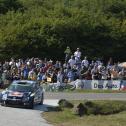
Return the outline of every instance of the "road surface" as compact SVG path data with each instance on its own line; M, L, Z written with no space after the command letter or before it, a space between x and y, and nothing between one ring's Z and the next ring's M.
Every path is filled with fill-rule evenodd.
M47 92L49 93L45 93L45 98L50 99L61 99L76 100L126 100L126 93L61 93L63 92L59 93L55 93Z
M35 106L34 110L28 109L18 108L10 107L6 107L0 106L0 126L52 126L52 125L46 122L41 116L43 111L45 111L47 106L51 106L49 105L53 106L57 105L58 100L45 100L44 103L43 107L42 105Z

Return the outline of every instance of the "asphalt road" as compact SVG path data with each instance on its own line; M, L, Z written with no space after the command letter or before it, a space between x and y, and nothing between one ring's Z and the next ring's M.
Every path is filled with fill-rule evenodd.
M41 105L35 106L34 110L28 109L18 108L10 107L6 107L0 106L0 126L52 126L52 125L47 123L41 116L43 111L45 111L47 106L53 106L57 105L57 102L59 101L55 100L45 100L44 103L44 105Z
M45 94L45 98L50 99L61 99L76 100L126 100L126 93L61 93L63 92L59 93L56 93L52 92L54 93L48 92L46 93Z

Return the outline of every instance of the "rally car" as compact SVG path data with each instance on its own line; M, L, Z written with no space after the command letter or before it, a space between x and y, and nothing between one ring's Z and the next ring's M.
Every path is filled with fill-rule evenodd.
M26 80L16 80L18 81L13 81L11 85L10 83L10 86L0 94L1 100L1 105L5 105L3 106L10 105L22 105L31 109L34 107L34 104L41 104L42 106L43 102L44 97L43 99L43 97L44 95L42 87L40 86L39 85L36 81Z

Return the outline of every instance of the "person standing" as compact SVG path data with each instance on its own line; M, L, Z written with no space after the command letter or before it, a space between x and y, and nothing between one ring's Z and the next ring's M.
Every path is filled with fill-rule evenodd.
M63 75L61 69L59 72L58 70L57 79L57 83L58 83L62 84L63 82Z
M69 46L68 45L64 52L65 54L65 60L67 63L70 58L72 53L71 54L71 50Z
M79 48L76 48L78 49L74 52L74 56L77 63L79 61L81 57L81 53Z
M81 66L84 67L88 68L89 64L89 62L86 56L85 56L81 63Z
M70 66L72 69L73 67L76 63L74 56L71 56L71 60L70 58L68 62Z

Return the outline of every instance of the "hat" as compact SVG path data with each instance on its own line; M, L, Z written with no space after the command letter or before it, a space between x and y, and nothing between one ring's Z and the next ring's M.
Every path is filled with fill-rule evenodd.
M50 58L49 62L52 63L53 62Z
M4 70L4 73L8 72L6 71L8 70Z

